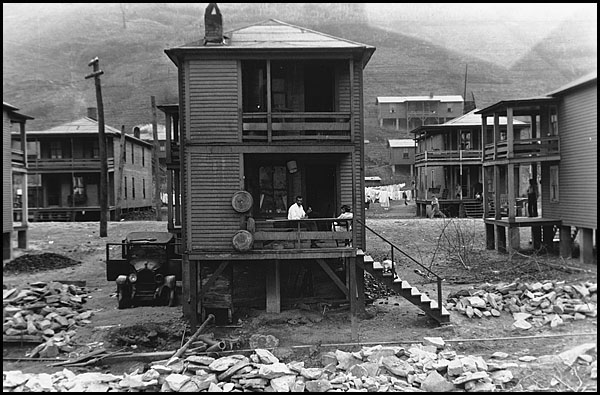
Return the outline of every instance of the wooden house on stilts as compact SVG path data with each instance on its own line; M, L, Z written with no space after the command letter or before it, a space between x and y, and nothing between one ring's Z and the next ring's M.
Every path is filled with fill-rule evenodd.
M180 235L183 259L183 310L194 326L209 313L231 320L236 308L245 306L263 308L268 312L278 312L288 304L335 301L349 301L353 315L364 305L363 272L358 268L365 246L364 211L364 173L363 70L376 48L274 20L269 20L223 34L222 16L216 4L210 3L205 12L205 37L200 41L164 50L178 68L179 88L179 106L158 106L166 113L169 180L169 228ZM310 219L288 220L287 214L297 195L303 196L305 208L312 207ZM355 217L343 231L333 231L332 225L343 205L351 205Z

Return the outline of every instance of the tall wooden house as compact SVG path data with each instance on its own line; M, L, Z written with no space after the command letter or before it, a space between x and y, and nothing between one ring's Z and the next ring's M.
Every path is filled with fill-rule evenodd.
M497 209L492 216L487 206L485 215L487 248L511 252L520 247L520 227L531 227L533 247L553 251L553 243L558 229L561 256L570 256L574 234L578 233L582 261L592 263L596 261L594 247L597 243L597 75L594 72L544 96L526 99L517 99L501 101L479 111L486 127L486 117L493 117L494 132L485 134L484 145L484 185L489 185L484 191L498 207L501 203L501 196L507 196L507 212L505 216ZM517 215L517 208L519 169L522 164L530 165L532 178L538 182L541 199L537 217L521 217ZM518 116L529 117L531 126L529 135L519 134L513 119ZM500 116L507 116L507 137L502 141L498 121Z
M3 101L3 214L3 260L12 258L13 245L12 240L15 231L17 234L17 244L19 248L27 248L28 241L27 200L27 147L25 143L26 127L26 121L34 118L17 112L19 109ZM12 133L20 135L20 144L12 144Z
M416 170L416 194L417 216L427 216L433 194L438 198L441 209L446 215L454 217L474 217L483 218L483 209L481 201L476 199L476 195L483 192L483 141L481 116L476 114L477 108L469 112L439 125L429 125L421 126L411 131L414 135L417 146L414 163ZM498 119L501 139L506 138L507 121L505 116ZM529 127L525 122L514 120L513 127L519 133ZM484 133L489 135L492 131L491 126L487 126Z
M168 117L167 150L170 160L172 191L176 195L181 192L181 214L173 206L169 226L175 230L180 222L183 257L183 290L184 312L194 323L208 311L231 315L239 306L257 306L276 313L288 303L348 299L356 306L356 299L348 295L363 295L360 275L355 273L355 265L365 247L364 210L364 173L363 70L375 49L371 46L335 37L272 19L223 34L222 16L216 4L210 3L204 17L206 32L204 39L164 51L179 69L179 110L171 106L159 106ZM297 195L303 196L305 208L310 206L312 226L300 220L287 221L287 212ZM332 232L331 224L343 205L351 205L355 220L348 231ZM311 241L317 241L319 248L310 248ZM173 121L174 117L179 117L179 128ZM178 203L176 197L168 206Z
M435 95L432 93L427 96L381 96L377 97L376 102L379 126L388 128L392 127L396 130L409 131L419 126L441 124L452 119L464 114L464 100L462 96L458 95Z
M98 124L95 114L95 108L89 108L87 117L63 124L44 131L35 131L27 132L29 179L28 198L29 216L32 221L75 221L100 220L100 166L98 132ZM152 207L153 186L152 169L152 144L126 133L124 143L125 159L123 163L121 213ZM108 207L110 220L117 220L117 187L120 178L119 173L121 131L105 125L106 144L108 167ZM19 136L13 135L13 140L17 140Z

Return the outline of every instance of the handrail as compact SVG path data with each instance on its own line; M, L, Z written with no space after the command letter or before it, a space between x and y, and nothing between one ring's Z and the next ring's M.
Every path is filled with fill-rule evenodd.
M437 299L438 307L442 308L442 299L441 284L443 280L441 277L431 270L423 265L419 262L403 251L393 243L366 225L365 223L358 219L355 220L363 225L367 229L387 243L391 246L392 273L394 274L396 273L395 269L394 256L394 249L398 250L398 251L411 260L423 268L429 273L435 276L437 284Z

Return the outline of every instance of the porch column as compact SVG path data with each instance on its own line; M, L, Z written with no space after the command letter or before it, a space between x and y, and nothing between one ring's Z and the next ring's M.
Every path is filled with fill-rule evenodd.
M494 229L495 225L493 224L485 224L486 230L486 249L493 250L495 249L495 234Z
M281 309L280 296L280 264L279 260L267 262L266 273L266 313L280 313Z
M505 253L507 252L506 237L505 227L499 225L495 225L495 239L498 252Z
M590 264L596 263L593 258L593 230L589 228L580 228L580 259L581 263Z
M561 257L566 258L570 258L572 253L572 249L571 226L560 226L560 233L559 252Z
M543 226L542 229L542 244L544 248L548 251L552 251L554 250L553 245L553 240L555 232L554 227L552 226Z
M542 232L541 226L533 226L531 227L532 241L532 245L534 249L534 250L538 250L541 248Z
M508 222L515 222L516 212L516 201L515 197L516 193L515 188L515 166L513 163L509 163L507 170L507 191L508 213Z
M508 229L509 247L514 250L519 250L520 248L520 229L517 227L509 227Z

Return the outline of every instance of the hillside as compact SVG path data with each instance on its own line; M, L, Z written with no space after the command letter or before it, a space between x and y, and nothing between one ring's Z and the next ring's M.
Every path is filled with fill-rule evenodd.
M3 8L3 99L20 108L23 113L33 116L35 120L28 122L28 130L44 129L84 116L87 107L96 105L94 82L83 78L92 70L86 64L96 56L105 74L101 77L106 124L119 128L122 124L130 131L134 125L151 123L150 95L154 95L158 104L177 103L177 70L164 53L165 49L203 38L203 15L206 3L192 4L149 3L143 4L88 4L36 5L4 3ZM388 177L386 139L410 137L377 127L375 100L377 96L437 94L463 94L465 65L469 71L467 94L470 99L472 91L480 108L506 98L531 96L546 93L596 68L596 46L576 38L594 33L596 26L566 22L529 50L512 34L502 39L509 44L513 42L522 55L513 62L498 62L506 48L490 45L484 49L490 53L489 60L482 59L481 51L474 56L446 49L441 41L431 37L421 38L392 31L389 24L380 26L369 20L361 3L280 3L268 4L224 3L220 5L226 31L270 18L274 18L377 47L364 75L366 138L371 141L366 147L367 174ZM450 32L451 27L442 26L440 31Z

